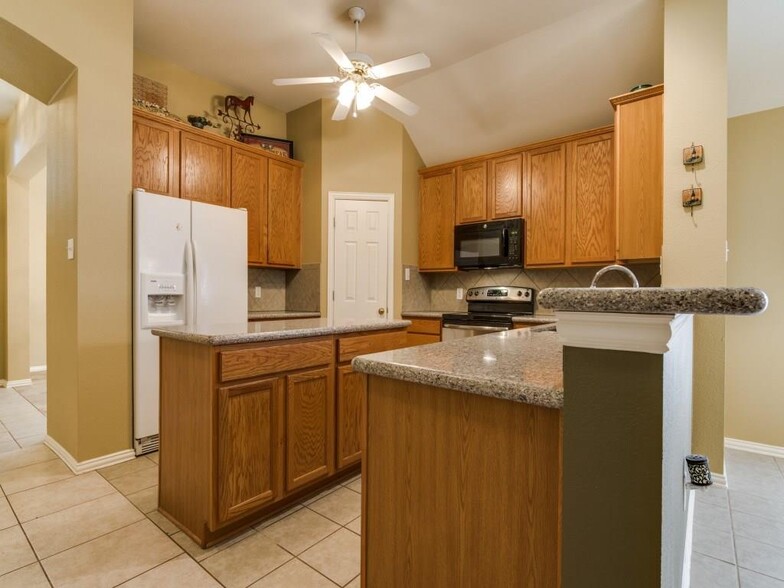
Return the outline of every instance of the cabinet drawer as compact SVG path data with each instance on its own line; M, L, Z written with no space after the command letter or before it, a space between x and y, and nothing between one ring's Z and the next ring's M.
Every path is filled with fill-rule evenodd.
M429 334L414 333L408 332L406 340L406 346L409 347L428 344L434 343L438 343L441 341L440 336Z
M219 364L220 380L224 382L312 367L331 363L333 355L333 342L328 340L303 342L293 344L225 351L220 352Z
M403 330L392 332L382 332L375 334L363 335L352 337L343 338L339 340L339 361L344 362L349 361L355 357L361 355L405 347L406 345L406 332Z
M409 318L412 324L408 329L409 333L414 333L436 335L440 336L441 330L441 320L435 319Z

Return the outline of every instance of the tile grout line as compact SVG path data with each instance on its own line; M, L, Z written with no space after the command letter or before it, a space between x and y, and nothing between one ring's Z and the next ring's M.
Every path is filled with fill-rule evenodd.
M737 585L741 587L740 574L740 569L737 546L735 538L735 531L732 504L730 498L729 470L724 472L727 477L727 497L726 495L727 504L730 520L730 534L733 550L735 574L737 581Z
M29 547L35 558L35 561L43 572L46 579L50 586L54 586L52 582L29 538L11 503L8 499L8 495L5 493L4 489L0 488L0 492L7 502L16 521L27 542ZM7 572L3 576L23 568L30 564L26 564L26 565Z

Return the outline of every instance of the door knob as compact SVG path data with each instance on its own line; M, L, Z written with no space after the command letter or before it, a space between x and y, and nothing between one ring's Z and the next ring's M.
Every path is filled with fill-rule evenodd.
M385 313L385 308L379 308L378 310L378 314L383 316Z

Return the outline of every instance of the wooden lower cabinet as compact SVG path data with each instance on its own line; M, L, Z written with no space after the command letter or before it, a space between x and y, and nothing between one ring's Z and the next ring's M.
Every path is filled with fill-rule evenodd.
M344 365L337 368L337 385L336 389L337 415L337 459L336 468L341 469L347 467L360 461L362 456L361 437L362 409L366 392L367 376L353 371L351 365Z
M334 437L334 398L333 369L330 367L286 376L286 490L290 491L331 474L335 469L332 461Z
M405 345L405 329L399 329L256 343L215 346L163 337L160 342L161 376L159 511L203 548L228 537L343 477L358 473L362 451L363 416L366 375L352 372L349 360L359 354L401 347ZM337 365L341 347L344 361Z
M441 342L441 318L435 318L407 317L404 312L403 318L411 321L411 326L407 329L406 336L406 347L408 347Z
M218 436L217 483L218 505L217 520L222 523L274 501L281 493L281 477L283 464L278 453L281 440L280 420L277 415L282 403L283 378L270 378L247 384L224 387L218 389Z

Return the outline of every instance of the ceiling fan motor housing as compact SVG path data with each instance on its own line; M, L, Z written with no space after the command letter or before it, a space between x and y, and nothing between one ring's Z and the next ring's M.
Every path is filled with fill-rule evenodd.
M357 23L361 23L364 19L366 15L365 10L359 6L355 6L348 9L348 15L352 22Z

